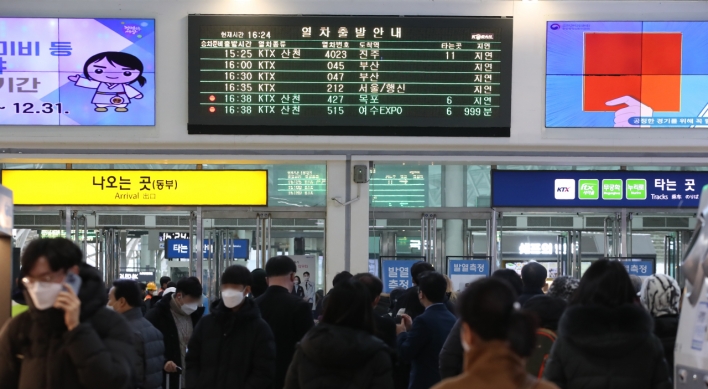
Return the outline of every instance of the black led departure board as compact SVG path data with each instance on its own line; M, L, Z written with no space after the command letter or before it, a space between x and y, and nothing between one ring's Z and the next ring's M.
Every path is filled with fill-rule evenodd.
M190 134L425 136L510 136L512 18L332 16L213 16L191 15L189 19L189 118L188 129Z

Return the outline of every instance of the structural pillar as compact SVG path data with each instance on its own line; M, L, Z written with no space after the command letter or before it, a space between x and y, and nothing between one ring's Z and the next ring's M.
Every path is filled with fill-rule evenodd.
M444 207L464 207L464 197L466 193L464 186L464 166L460 165L443 165L444 173ZM464 256L464 221L461 219L451 219L449 220L444 220L445 242L442 262L445 268L440 271L447 269L446 256Z

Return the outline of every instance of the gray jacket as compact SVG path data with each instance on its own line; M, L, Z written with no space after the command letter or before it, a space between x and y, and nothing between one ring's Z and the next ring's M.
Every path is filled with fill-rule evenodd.
M137 307L123 313L124 316L133 330L135 338L135 347L138 357L135 368L139 388L150 389L162 388L163 373L162 373L165 362L164 357L164 346L162 333L153 326L148 320L144 319L140 308Z
M463 369L464 350L461 344L461 336L460 331L462 321L458 319L451 331L441 350L439 357L439 367L442 380L443 379L454 377L462 373Z

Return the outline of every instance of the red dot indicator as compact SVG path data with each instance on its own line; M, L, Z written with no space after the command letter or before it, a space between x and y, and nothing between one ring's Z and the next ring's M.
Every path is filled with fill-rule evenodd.
M209 99L212 103L213 102L216 100L216 97L213 95L210 95Z
M212 114L213 113L216 111L216 108L214 107L210 107L209 110Z

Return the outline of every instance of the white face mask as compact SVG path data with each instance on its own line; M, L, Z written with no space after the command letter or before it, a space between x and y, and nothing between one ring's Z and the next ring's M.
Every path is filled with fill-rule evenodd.
M34 307L39 310L45 310L51 308L55 302L59 293L62 291L62 284L49 282L35 282L26 286L28 292L33 302Z
M197 310L199 306L198 303L188 303L190 304L185 304L181 306L182 311L187 315L191 315L193 313Z
M114 307L108 303L106 306L106 308L110 310L115 311Z
M227 289L222 291L222 297L224 304L227 308L233 308L241 304L245 297L243 292L233 289Z
M150 294L152 294L152 296L157 296L159 295L159 291L154 291Z

